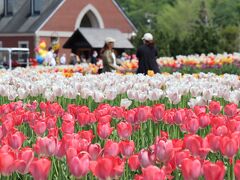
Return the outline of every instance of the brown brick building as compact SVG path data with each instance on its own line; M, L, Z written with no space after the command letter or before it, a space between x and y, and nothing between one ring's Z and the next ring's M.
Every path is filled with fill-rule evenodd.
M118 29L123 33L126 38L130 38L133 32L136 32L136 28L124 13L118 4L113 0L0 0L0 47L29 47L30 49L31 57L34 57L34 49L41 39L43 39L50 45L55 36L59 39L61 46L71 37L74 31L82 27L105 29ZM68 53L71 51L61 48L60 53Z

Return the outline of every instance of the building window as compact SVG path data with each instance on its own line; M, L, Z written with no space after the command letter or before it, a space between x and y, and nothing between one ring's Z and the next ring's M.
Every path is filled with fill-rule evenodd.
M31 0L31 15L39 15L40 14L44 3L43 0Z
M8 16L13 15L14 0L4 0L4 16Z
M27 41L19 41L18 43L18 47L21 48L29 48L29 42Z

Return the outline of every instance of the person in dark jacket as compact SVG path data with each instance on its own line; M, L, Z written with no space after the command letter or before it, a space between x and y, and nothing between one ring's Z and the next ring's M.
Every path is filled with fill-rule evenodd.
M154 45L153 37L152 34L148 33L145 33L142 39L144 43L143 45L138 48L136 55L139 61L139 66L137 72L137 73L141 73L146 75L147 74L149 70L154 71L154 73L158 73L160 72L159 67L156 61L158 55L157 50Z

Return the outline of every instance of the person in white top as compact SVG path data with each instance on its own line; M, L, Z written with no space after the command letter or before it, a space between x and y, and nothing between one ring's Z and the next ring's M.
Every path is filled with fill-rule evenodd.
M60 59L60 63L61 65L65 65L66 63L66 54L63 54Z
M50 46L48 53L46 55L44 62L45 65L55 66L56 65L56 61L54 55L54 51Z

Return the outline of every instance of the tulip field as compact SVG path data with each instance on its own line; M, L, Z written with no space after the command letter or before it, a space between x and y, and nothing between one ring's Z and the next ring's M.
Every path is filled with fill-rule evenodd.
M154 180L177 179L195 180L200 179L212 180L235 179L240 179L240 113L239 109L240 95L240 77L236 75L225 74L220 76L212 73L187 74L183 75L179 73L167 74L157 74L153 76L133 75L121 75L110 73L98 75L83 75L75 72L71 77L66 77L60 72L40 72L35 69L24 69L20 68L12 71L2 71L0 79L0 172L1 179L43 180L48 179L84 179L88 180L95 179L105 180L116 179Z

